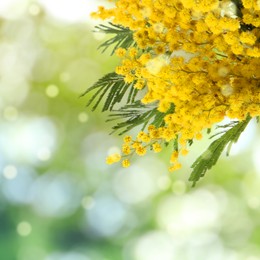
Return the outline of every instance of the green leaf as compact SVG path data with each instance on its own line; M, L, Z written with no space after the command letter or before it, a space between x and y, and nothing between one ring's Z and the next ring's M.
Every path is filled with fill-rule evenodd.
M164 119L165 115L169 114L169 113L173 113L174 109L174 108L173 104L171 107L167 112L167 113L163 113L157 110L157 106L149 105L145 105L140 102L142 101L135 101L134 103L127 105L124 106L118 110L113 110L114 113L110 115L110 119L106 121L112 121L120 119L124 119L124 121L119 123L112 128L114 132L120 129L124 129L123 131L119 133L120 135L125 133L129 131L135 127L142 125L142 130L146 129L145 128L148 124L152 124L156 126L156 127L160 127L164 125L165 124Z
M136 45L133 38L133 32L128 28L124 27L120 25L116 25L112 23L109 23L109 27L108 25L101 25L94 27L100 32L107 34L115 34L115 36L106 41L99 46L102 50L103 48L102 53L107 50L108 47L115 44L115 45L112 51L111 55L113 55L117 48L123 48L127 49L132 46L136 46Z
M92 111L93 111L97 108L101 101L105 98L105 102L102 108L102 112L107 110L111 111L116 104L121 102L124 96L128 93L127 103L134 101L137 94L138 90L134 88L135 82L130 83L126 83L123 76L119 75L113 72L106 75L100 79L84 92L81 96L85 95L92 91L96 91L95 92L90 99L87 104L88 107L95 101L94 106L93 104Z
M189 179L189 181L193 181L193 187L195 186L197 181L202 177L204 176L207 171L208 170L209 170L215 165L224 149L228 146L227 156L228 154L232 144L236 142L239 139L240 135L244 130L248 124L251 118L249 116L243 121L230 124L231 128L230 129L226 131L223 135L211 143L207 150L200 156L198 157L191 167L193 170Z
M174 146L174 151L178 151L177 152L179 151L179 147L178 136L174 139L173 148Z

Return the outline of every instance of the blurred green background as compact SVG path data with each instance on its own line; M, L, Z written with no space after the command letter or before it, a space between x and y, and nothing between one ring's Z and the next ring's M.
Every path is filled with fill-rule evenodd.
M123 169L119 165L106 166L105 156L112 151L118 151L122 139L116 135L109 135L112 125L105 122L107 116L99 111L92 113L85 105L89 97L78 98L80 94L103 75L114 70L119 61L107 53L101 54L97 49L104 36L92 33L94 25L101 22L89 20L89 12L104 2L85 0L44 0L40 1L20 0L1 0L0 7L0 209L0 260L205 260L260 260L260 172L259 168L260 144L258 129L253 121L232 151L233 155L229 158L223 156L216 167L193 189L188 181L190 166L195 159L209 144L208 138L195 144L190 154L182 159L183 169L173 174L168 173L169 150L159 155L150 154L143 158L136 158L131 168Z

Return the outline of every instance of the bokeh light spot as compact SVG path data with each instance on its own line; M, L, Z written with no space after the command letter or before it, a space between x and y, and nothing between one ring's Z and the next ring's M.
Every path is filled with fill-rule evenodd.
M79 112L78 118L79 122L84 123L88 121L89 117L87 113L85 112L81 112L80 114Z
M34 3L30 5L28 9L29 14L33 16L38 16L41 12L41 10L40 6Z
M221 87L221 92L223 96L228 97L234 93L234 91L233 87L229 84L226 84Z
M20 236L27 236L31 233L32 229L31 224L29 222L23 221L21 222L17 225L17 231Z
M17 168L15 166L11 165L7 165L3 170L3 175L6 179L10 179L10 180L15 178L17 175Z
M103 196L99 198L95 198L95 206L90 211L86 211L87 221L92 229L94 230L97 235L107 237L112 236L119 232L122 227L126 222L127 212L125 206L116 199L111 196L106 196L108 195L103 194Z
M47 85L46 91L46 95L51 98L55 98L59 93L59 90L57 86L53 84L52 84L48 86Z

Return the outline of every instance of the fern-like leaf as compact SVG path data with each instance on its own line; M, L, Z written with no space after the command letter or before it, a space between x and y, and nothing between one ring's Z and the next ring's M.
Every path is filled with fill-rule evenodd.
M109 27L108 25L101 25L94 27L100 32L107 34L115 34L115 36L106 41L99 46L102 50L103 48L102 53L107 50L108 47L115 44L115 45L112 51L111 55L113 55L117 48L124 48L126 49L132 46L136 45L133 38L133 32L128 28L124 27L120 25L116 25L112 23L109 23Z
M239 138L240 135L244 130L248 124L251 118L249 116L243 121L235 123L237 124L232 124L232 127L228 130L220 137L211 143L207 150L200 156L198 157L191 167L193 170L189 179L189 181L193 181L193 187L195 186L197 181L202 177L204 176L207 171L208 170L209 170L215 165L224 149L228 146L228 150L230 150L232 144L236 142Z
M152 124L158 127L165 125L164 121L164 117L169 113L173 113L174 109L174 108L173 104L170 109L165 113L158 111L156 106L142 104L140 101L135 101L134 103L127 105L126 105L118 110L112 112L114 112L114 113L110 115L110 119L106 121L112 121L120 119L124 119L124 121L119 123L112 128L114 132L120 129L125 129L118 134L121 135L140 125L142 126L143 131L148 124Z
M96 109L104 97L106 97L105 102L102 107L102 111L110 111L114 108L115 104L120 103L127 92L128 96L127 103L134 102L135 98L137 94L138 90L133 87L135 82L130 83L126 83L123 76L119 75L113 72L106 75L100 79L84 92L81 96L85 95L92 91L96 91L95 92L90 99L87 104L89 107L93 102L92 112Z

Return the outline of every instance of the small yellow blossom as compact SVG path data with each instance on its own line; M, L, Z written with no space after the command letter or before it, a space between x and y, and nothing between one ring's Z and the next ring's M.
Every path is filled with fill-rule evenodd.
M135 151L137 155L142 156L144 156L146 153L146 148L142 146L138 146L136 149L136 151Z
M136 48L133 47L129 49L129 55L131 58L135 58L136 57L138 52Z
M125 169L126 168L130 166L130 162L129 159L126 159L122 160L122 165Z
M197 140L201 140L203 137L204 136L200 133L197 133L195 136L195 137Z
M148 128L148 130L149 132L155 130L157 128L153 125L149 125Z
M253 2L255 1L249 0L242 0L243 6L248 9L252 8L253 6Z
M140 147L141 145L141 143L137 141L134 141L132 145L133 148L136 149Z
M129 145L128 144L124 144L122 147L122 153L126 155L129 155L131 153L131 149Z
M157 142L153 144L152 147L154 152L156 153L161 152L162 148L160 144Z
M170 162L173 163L177 161L179 154L177 151L174 151L171 155Z
M160 130L158 129L153 129L155 130L150 130L149 133L151 138L153 139L157 139L161 137Z
M181 151L181 155L186 156L187 155L189 151L186 149L182 149Z
M178 162L175 163L175 164L169 167L169 171L172 172L178 170L182 167L182 164Z
M117 162L120 161L121 157L121 155L117 153L110 155L106 158L106 163L108 164L112 164Z
M145 142L149 142L151 139L149 135L149 134L144 133L146 132L140 131L137 136L137 139L140 141Z
M255 47L252 49L247 49L247 52L248 56L256 58L260 58L260 47Z
M240 35L240 41L245 44L252 45L256 42L257 39L255 35L249 32L242 32Z
M128 135L126 136L125 136L123 140L124 140L125 143L130 143L132 141L132 137Z
M126 50L122 48L118 48L115 53L116 53L117 56L121 58L125 56L126 52Z
M128 75L125 75L124 80L126 83L130 83L134 81L135 80L135 76L130 74L126 74Z
M134 88L138 89L139 90L143 89L145 86L144 82L142 81L137 81L135 85L134 84Z

